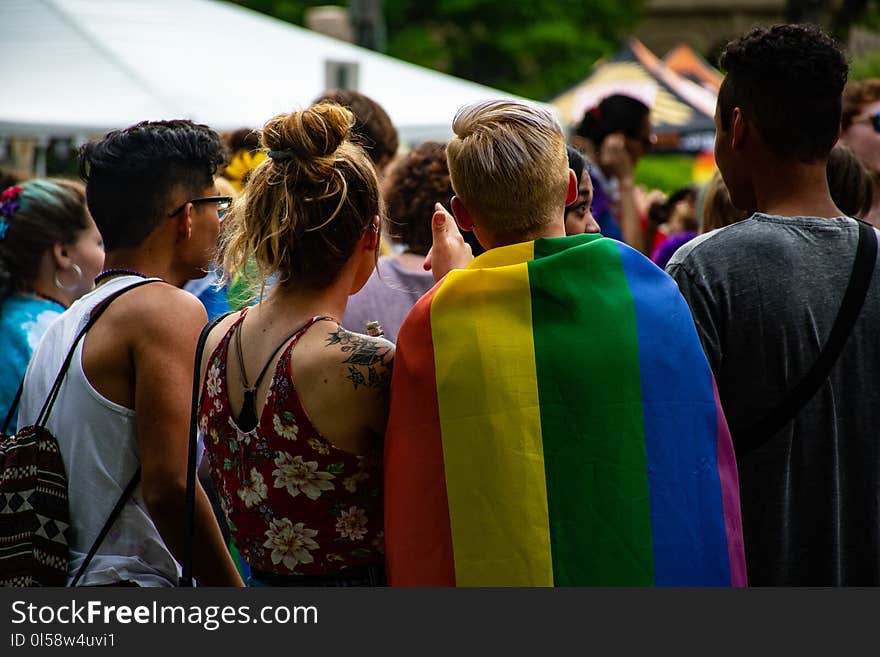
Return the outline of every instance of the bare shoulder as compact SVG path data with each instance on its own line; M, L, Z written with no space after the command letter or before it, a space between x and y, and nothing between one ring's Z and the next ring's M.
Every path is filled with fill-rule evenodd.
M200 301L188 292L164 282L157 282L152 284L142 286L127 293L112 305L113 313L122 319L136 321L141 329L149 327L151 328L172 327L176 321L205 323L206 314Z
M112 318L112 329L130 345L136 355L151 357L157 353L179 354L193 351L200 332L206 323L207 315L201 302L189 293L170 284L161 282L140 287L120 297L106 313Z
M319 431L338 446L354 453L365 453L369 442L384 433L390 399L389 395L395 347L386 340L349 331L335 325L327 324L315 328L304 336L303 350L293 358L291 365L302 401Z

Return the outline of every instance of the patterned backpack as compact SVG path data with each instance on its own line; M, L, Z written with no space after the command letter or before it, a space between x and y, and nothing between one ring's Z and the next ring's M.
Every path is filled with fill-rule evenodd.
M45 427L78 344L112 301L125 292L158 279L140 281L113 293L95 307L88 321L76 337L51 388L35 423L21 428L12 436L5 435L22 389L14 401L0 436L0 587L46 586L66 586L69 560L68 535L70 525L67 478L57 439ZM76 583L84 572L110 528L139 481L139 468L119 499L84 561L72 584Z

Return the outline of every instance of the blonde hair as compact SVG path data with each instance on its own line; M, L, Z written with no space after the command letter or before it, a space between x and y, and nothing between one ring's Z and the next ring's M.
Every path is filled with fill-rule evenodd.
M750 214L741 211L734 206L731 200L729 192L719 171L716 171L706 186L703 198L700 233L705 233L746 219Z
M323 289L335 279L374 217L383 214L377 178L371 161L360 146L349 141L355 118L349 110L333 103L322 103L300 112L278 115L267 122L261 132L261 146L269 151L269 157L252 172L242 194L222 223L218 254L224 281L240 272L253 288L278 272L280 284L295 283L311 289ZM245 266L251 258L255 262L258 280L252 280L253 268Z
M465 206L482 220L485 227L498 237L522 237L543 227L563 212L568 180L568 162L563 133L559 124L549 112L536 106L510 100L494 100L469 105L459 109L452 126L456 136L448 145L447 152L452 187Z

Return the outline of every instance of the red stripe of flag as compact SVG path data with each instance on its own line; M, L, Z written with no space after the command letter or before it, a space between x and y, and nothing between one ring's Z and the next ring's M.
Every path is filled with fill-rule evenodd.
M391 404L385 444L385 534L388 583L393 586L455 586L454 560L436 385L435 363L430 319L431 301L441 285L437 285L418 302L399 331L393 372Z

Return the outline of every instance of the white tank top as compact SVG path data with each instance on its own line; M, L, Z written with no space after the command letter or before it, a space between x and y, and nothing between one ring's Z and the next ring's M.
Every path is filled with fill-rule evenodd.
M118 499L140 464L139 449L136 438L135 411L112 402L99 394L86 378L82 365L82 350L86 337L77 347L68 372L47 423L47 428L57 438L68 479L69 503L71 520L68 583L72 580ZM129 580L144 586L174 586L178 577L178 566L150 518L139 484L106 537L80 581L79 585L103 585ZM142 279L134 276L124 276L108 282L78 300L50 326L36 350L28 367L18 420L19 428L34 423L75 337L86 323L92 309L112 293Z

